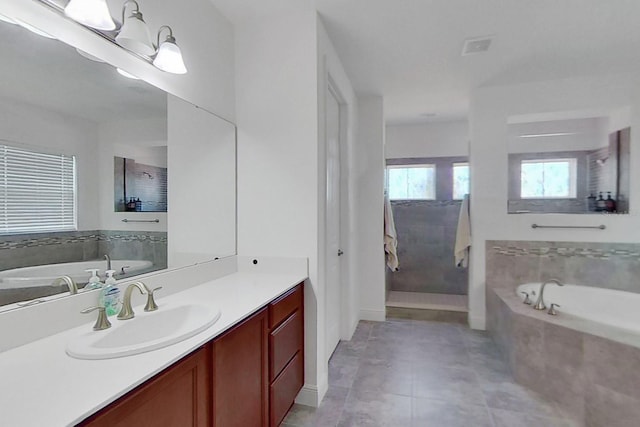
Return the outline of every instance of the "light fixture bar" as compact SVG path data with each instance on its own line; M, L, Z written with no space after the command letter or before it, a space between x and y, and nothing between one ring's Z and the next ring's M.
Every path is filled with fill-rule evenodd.
M519 135L520 138L532 138L547 137L568 136L572 135L576 135L578 133L572 132L559 132L557 133L552 133L532 134L527 134Z
M151 42L151 49L133 49L125 43L118 42L117 38L118 34L110 30L101 30L71 18L75 22L79 25L117 46L124 49L129 53L165 72L176 74L185 74L187 71L183 60L181 51L176 42L171 28L165 25L161 27L158 32L158 46L154 46ZM68 17L70 16L65 12L65 8L56 3L55 0L36 0L36 1L62 15ZM139 19L140 23L144 24L137 2L133 0L127 0L123 6L123 14L125 13L124 9L129 2L135 4L136 8L128 19ZM160 35L163 29L168 29L169 34L161 44L160 42ZM106 0L88 0L92 3L98 1L103 2ZM125 23L123 20L123 27Z

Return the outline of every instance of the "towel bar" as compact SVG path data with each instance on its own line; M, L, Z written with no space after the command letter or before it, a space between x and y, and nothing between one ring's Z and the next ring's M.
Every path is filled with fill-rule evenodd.
M134 220L128 219L124 218L126 219L122 219L122 222L129 223L129 222L134 223L158 223L160 222L159 219L147 220Z
M596 229L605 230L607 226L603 225L593 226L557 226L539 225L534 223L530 227L534 229L539 228L545 228L558 229L562 228L569 229Z

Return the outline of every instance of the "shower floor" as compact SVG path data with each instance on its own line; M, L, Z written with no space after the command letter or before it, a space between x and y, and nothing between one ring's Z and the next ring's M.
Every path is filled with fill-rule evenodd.
M404 292L400 291L390 291L386 303L386 307L408 308L464 312L468 312L467 295L436 294L432 293Z

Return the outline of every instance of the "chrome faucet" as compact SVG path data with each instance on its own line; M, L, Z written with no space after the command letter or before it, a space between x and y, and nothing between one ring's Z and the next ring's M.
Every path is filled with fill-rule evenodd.
M65 275L55 279L52 283L52 286L56 286L62 282L63 282L68 286L70 294L73 295L78 293L78 289L77 285L73 279L69 276Z
M105 254L104 257L107 263L107 270L111 270L112 268L111 259L108 254Z
M116 317L120 320L125 320L133 318L135 315L132 308L131 302L132 292L134 288L137 288L141 294L147 293L148 289L144 283L140 282L134 282L129 285L126 289L124 295L122 308L120 312Z
M550 279L545 282L542 285L540 289L540 293L536 302L533 308L537 310L542 310L546 309L543 298L544 289L547 284L551 283L555 284L559 286L565 286L557 279Z

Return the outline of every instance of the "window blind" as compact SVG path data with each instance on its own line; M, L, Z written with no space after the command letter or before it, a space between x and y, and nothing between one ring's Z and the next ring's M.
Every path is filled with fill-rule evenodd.
M29 149L0 144L0 234L9 234L72 230L76 230L76 173L75 156L44 153Z

